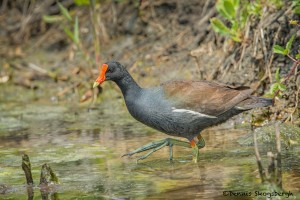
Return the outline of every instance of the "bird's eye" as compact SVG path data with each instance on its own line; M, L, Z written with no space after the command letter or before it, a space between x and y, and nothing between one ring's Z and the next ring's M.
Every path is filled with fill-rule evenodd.
M112 73L113 72L112 68L110 68L106 71L109 73Z

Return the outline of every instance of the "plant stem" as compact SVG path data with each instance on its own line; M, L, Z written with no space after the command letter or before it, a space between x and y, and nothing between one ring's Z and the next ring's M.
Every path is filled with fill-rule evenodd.
M285 78L283 82L283 83L287 83L286 82L290 77L295 70L299 65L300 64L300 60L295 60L294 58L290 58L294 61L294 63L292 67Z
M297 60L291 56L292 55L287 54L288 57L295 62L297 62Z

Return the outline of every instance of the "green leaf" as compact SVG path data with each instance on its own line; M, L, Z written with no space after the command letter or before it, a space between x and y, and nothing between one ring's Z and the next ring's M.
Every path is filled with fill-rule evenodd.
M286 55L284 51L285 51L285 49L279 45L274 45L273 50L274 53Z
M281 9L283 7L284 3L284 1L280 0L273 0L270 2L274 7L275 5L276 9Z
M277 83L280 83L280 68L277 68L275 74L275 78Z
M53 16L47 15L43 15L42 19L43 19L44 22L49 23L54 23L62 21L62 16L58 15L51 15Z
M231 16L226 12L224 6L224 2L221 0L222 1L217 1L216 8L219 13L226 19L229 20L231 20Z
M236 42L241 42L242 41L239 35L240 34L235 34L230 36L232 40L234 40Z
M270 90L270 92L273 96L279 89L279 83L275 83L271 85Z
M78 18L76 15L75 19L74 28L74 43L78 44L79 42L79 29Z
M261 15L262 13L262 4L260 3L254 2L252 2L248 4L247 9L249 13L250 14L257 15Z
M240 21L241 27L242 29L245 25L248 19L249 13L246 7L243 7L241 10Z
M300 59L300 54L298 54L300 53L296 54L295 58L298 59Z
M291 35L293 36L291 37L286 45L287 54L288 54L290 50L295 37L295 35Z
M74 34L73 33L69 28L65 27L64 30L64 31L70 39L74 42Z
M300 6L296 6L298 7L294 8L294 12L297 14L300 14Z
M229 35L231 31L230 30L223 22L216 18L212 18L210 21L213 29L215 30L213 31L220 33L224 35Z
M232 24L231 28L231 32L235 34L238 32L239 26L238 22L237 21L233 21Z
M78 6L85 6L90 5L90 0L74 0L74 3Z
M282 91L285 91L286 89L286 85L285 85L281 83L278 84L278 89Z
M240 1L238 0L232 0L232 3L236 11L238 9Z
M233 1L228 0L224 0L223 5L224 3L224 10L230 17L231 20L235 19L236 13L236 11L232 2Z
M69 12L62 4L58 2L58 4L60 11L64 16L67 20L72 21L72 18Z
M217 1L216 5L216 9L218 12L219 13L224 17L227 19L226 13L224 13L224 7L222 1Z

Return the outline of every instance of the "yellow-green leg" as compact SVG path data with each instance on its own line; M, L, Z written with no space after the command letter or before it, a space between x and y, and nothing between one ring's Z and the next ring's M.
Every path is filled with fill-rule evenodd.
M198 162L199 158L199 148L203 148L205 145L204 139L199 135L198 137L197 135L198 140L197 144L194 140L190 141L190 143L184 141L178 140L172 138L168 138L161 140L152 142L145 145L134 150L123 155L122 157L125 156L130 156L134 154L150 150L148 153L143 156L140 157L136 160L142 160L146 158L156 151L166 146L169 146L170 148L170 155L169 159L172 160L173 158L173 146L175 145L190 148L192 148L193 152L193 160L196 162Z
M190 143L192 150L193 162L197 163L199 160L199 149L197 145L197 144L194 139L190 141Z
M201 135L200 134L197 136L198 140L196 143L194 139L191 140L190 143L192 150L193 162L197 163L198 161L199 163L199 149L204 147L205 146L205 142Z

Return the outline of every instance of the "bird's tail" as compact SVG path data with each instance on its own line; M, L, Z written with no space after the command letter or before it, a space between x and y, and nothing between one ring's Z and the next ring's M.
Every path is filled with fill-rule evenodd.
M250 96L250 97L244 100L237 105L236 108L246 110L256 108L262 107L266 107L272 105L273 105L273 99L268 98L264 98L260 97Z

